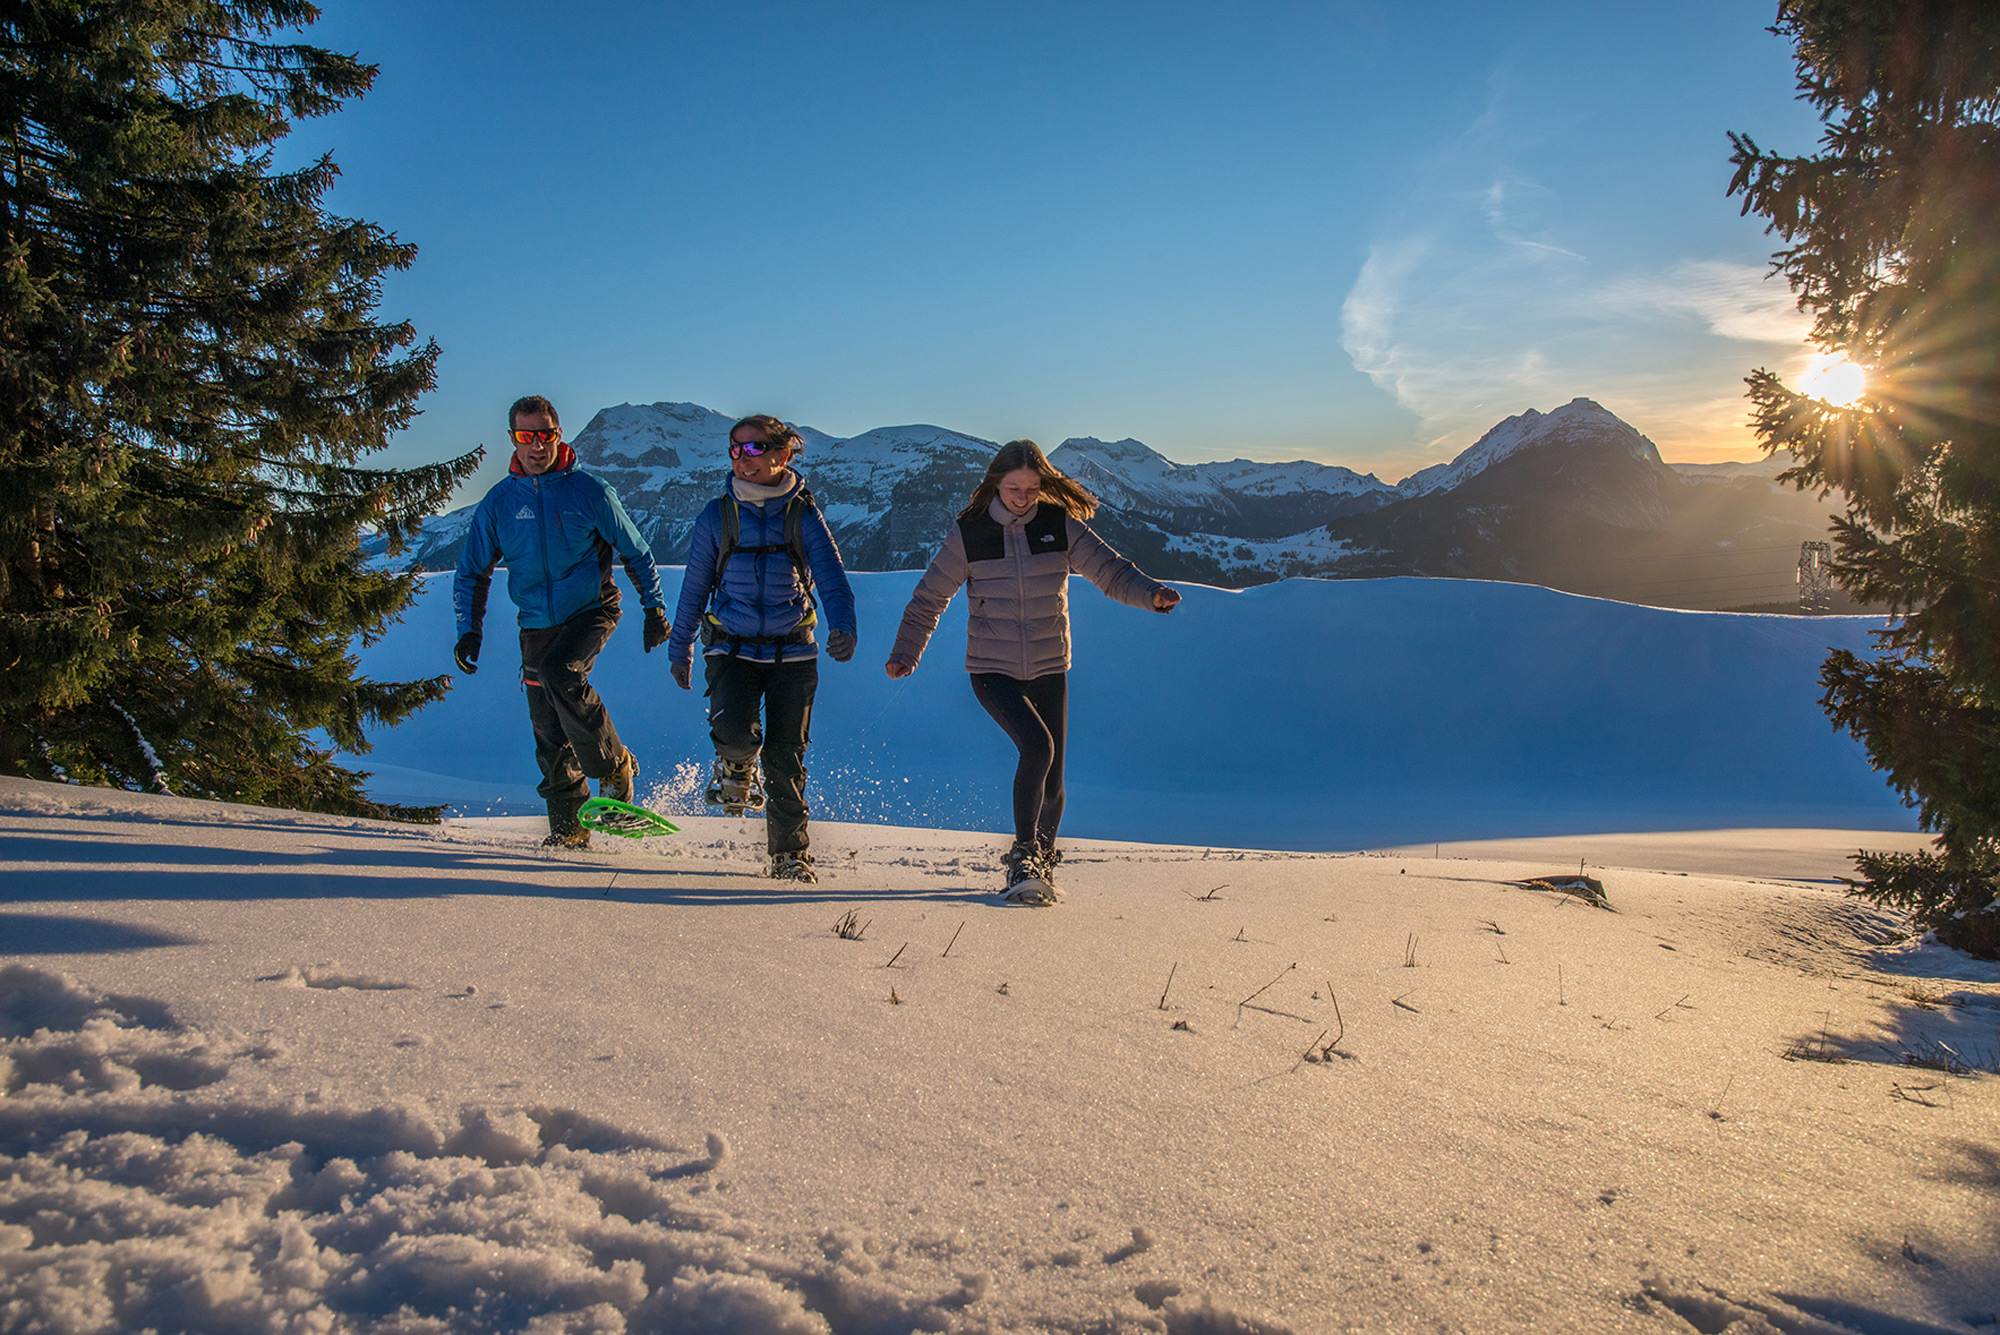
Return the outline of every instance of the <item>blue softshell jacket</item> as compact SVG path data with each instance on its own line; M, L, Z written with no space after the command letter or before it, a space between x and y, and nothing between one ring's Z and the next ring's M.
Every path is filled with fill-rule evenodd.
M567 467L537 475L511 474L489 490L476 509L455 574L454 605L459 635L478 629L483 619L494 567L504 559L509 571L508 593L518 607L521 629L546 629L559 625L583 611L619 601L611 570L614 549L646 608L665 607L654 557L609 484L572 463Z
M692 664L692 646L714 594L714 610L724 634L744 636L785 636L798 628L808 609L808 597L788 552L783 550L786 505L804 481L795 475L792 491L761 504L739 501L739 545L722 572L715 568L723 536L722 497L712 500L697 517L690 539L690 550L667 651L670 664ZM855 632L855 602L836 544L817 506L810 507L801 515L800 543L817 589L821 618L829 629ZM801 642L782 645L783 661L801 660L817 655L811 630ZM778 656L776 645L743 643L737 651L741 657L768 662ZM765 554L742 550L761 546L780 548Z

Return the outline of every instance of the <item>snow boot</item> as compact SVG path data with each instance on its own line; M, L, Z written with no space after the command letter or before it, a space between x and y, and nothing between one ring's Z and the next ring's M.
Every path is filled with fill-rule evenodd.
M718 756L704 797L708 805L720 805L727 816L742 816L747 809L761 811L765 804L760 775L755 761L739 764L726 761Z
M771 857L771 878L779 880L816 884L817 879L810 854L804 851L775 853Z
M1039 847L1033 843L1017 842L1001 860L1006 876L1002 898L1008 902L1035 907L1050 906L1057 902L1059 895L1052 883L1046 879Z
M550 833L541 841L541 847L551 849L583 850L589 848L590 832L576 823L564 827L552 828Z
M547 810L549 834L540 841L540 847L551 849L586 849L589 844L589 831L579 823L578 815L583 797L572 799L566 798L549 800ZM587 785L583 796L588 797Z
M627 747L611 774L599 781L599 796L630 804L634 799L635 782L638 765L634 753Z

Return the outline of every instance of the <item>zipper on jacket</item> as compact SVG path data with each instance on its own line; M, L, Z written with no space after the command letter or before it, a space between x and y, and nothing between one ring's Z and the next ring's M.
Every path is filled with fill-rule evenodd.
M1028 604L1025 581L1025 563L1029 553L1029 545L1026 540L1026 521L1012 530L1012 534L1018 541L1019 550L1013 559L1016 578L1019 638L1019 659L1024 673L1029 675L1023 679L1032 679L1034 666L1031 651L1031 637L1028 625ZM1032 511L1027 520L1031 521L1034 516Z
M542 487L542 479L538 474L532 480L536 495L537 531L542 561L544 610L542 619L551 626L555 625L554 612L554 587L555 573L552 568L547 531L547 515L546 496Z

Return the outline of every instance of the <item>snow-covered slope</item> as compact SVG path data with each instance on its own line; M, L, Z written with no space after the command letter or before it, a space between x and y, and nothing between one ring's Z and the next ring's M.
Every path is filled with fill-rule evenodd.
M1580 397L1546 414L1531 408L1498 424L1450 462L1423 469L1400 482L1395 489L1402 497L1414 497L1449 490L1513 455L1543 446L1612 446L1642 460L1661 463L1656 445L1628 424L1589 398Z
M1070 679L1069 830L1079 835L1328 850L1505 833L1796 824L1909 828L1911 819L1849 738L1830 729L1818 707L1817 669L1830 646L1866 651L1874 621L1675 613L1494 582L1394 579L1335 582L1297 580L1236 592L1187 585L1182 606L1165 617L1111 603L1080 579L1071 583L1076 665ZM881 664L916 577L909 572L854 575L862 643L853 663L822 662L808 795L820 815L845 820L989 829L1006 809L1014 751L971 696L964 665L964 598L955 599L916 676L890 682ZM376 790L386 797L539 810L526 716L504 646L511 606L496 588L487 635L489 667L376 743L359 765L380 767ZM685 803L711 758L702 698L671 686L662 654L642 655L634 621L613 638L595 677L661 801ZM421 605L361 660L371 676L395 680L450 671L449 578L433 576ZM679 572L665 573L671 603Z
M807 444L797 467L815 492L849 564L859 568L902 568L924 565L990 458L994 444L931 425L879 428L851 438L836 438L806 426L798 427ZM721 491L728 474L728 434L734 419L694 403L623 404L601 410L572 440L580 461L611 482L660 561L684 560L693 523L702 508ZM413 557L425 569L447 569L456 561L472 508L466 507L428 521L414 545Z
M1409 574L1521 579L1574 591L1676 606L1708 607L1780 603L1800 541L1825 537L1825 506L1768 481L1778 463L1665 466L1645 436L1586 398L1544 414L1531 409L1500 424L1453 462L1426 469L1394 487L1344 468L1310 461L1178 464L1136 440L1071 439L1050 456L1104 499L1095 525L1109 541L1161 577L1237 586L1297 575L1346 577ZM850 568L864 571L925 566L988 462L996 443L931 425L883 427L844 439L801 426L808 447L799 468L816 492ZM697 404L665 402L606 407L574 437L580 458L613 482L660 560L684 560L694 517L724 484L729 417ZM449 569L456 561L470 511L432 518L408 552L424 570ZM1685 566L1715 577L1695 580L1662 577Z
M1258 500L1305 497L1321 502L1320 511L1331 513L1329 502L1362 496L1391 497L1395 491L1374 477L1335 466L1306 461L1263 463L1241 459L1189 465L1176 463L1134 439L1107 443L1091 438L1072 438L1050 453L1051 462L1092 489L1108 505L1156 516L1185 510L1233 517Z
M1892 944L1894 921L1827 886L1856 841L1907 848L1910 837L1745 830L1721 837L1334 856L1071 842L1061 907L1041 913L998 905L992 835L822 824L818 886L763 880L756 824L696 817L674 838L540 855L532 819L419 829L0 778L0 1329L25 1335L489 1335L911 1335L1336 1335L1343 1331L1563 1335L1786 1332L1790 1335L1979 1335L2000 1299L1992 1194L2000 972L1949 951ZM1614 912L1521 885L1587 856Z

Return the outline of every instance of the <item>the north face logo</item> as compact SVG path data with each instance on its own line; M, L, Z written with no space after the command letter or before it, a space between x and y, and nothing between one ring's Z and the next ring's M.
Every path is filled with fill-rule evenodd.
M531 508L524 505L517 513L514 517L517 519L532 519L536 517L534 512Z
M1044 544L1056 541L1056 535L1051 533L1046 533L1039 535L1038 540Z

